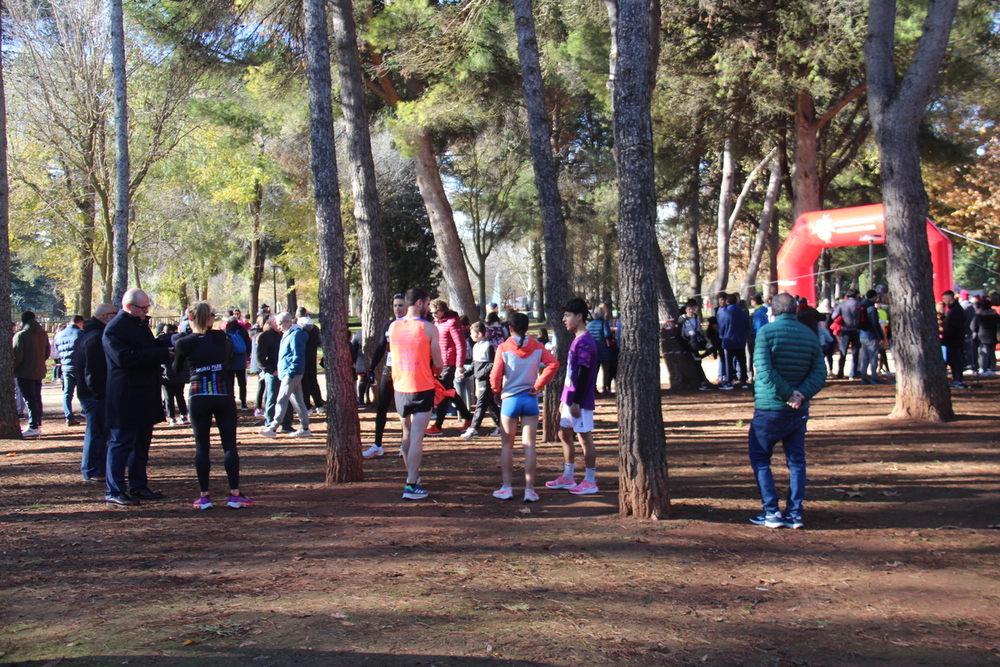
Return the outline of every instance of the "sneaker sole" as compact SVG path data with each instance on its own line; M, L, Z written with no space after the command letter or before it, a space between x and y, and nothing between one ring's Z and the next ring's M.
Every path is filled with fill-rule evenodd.
M589 495L598 493L600 489L594 488L595 489L590 489L582 491L573 491L571 488L569 492L573 495Z
M206 505L193 505L193 509L200 510L205 510L213 508L213 504L208 504Z
M575 488L576 484L570 485L561 484L557 485L554 485L546 481L545 487L550 489L565 490L571 489Z
M253 506L249 504L231 503L227 503L228 508L239 509L245 507L249 507Z
M420 500L428 498L428 494L412 494L404 493L402 496L403 499L416 500Z
M493 492L492 496L497 499L504 500L508 500L512 499L513 495L514 494L506 495L499 495Z
M379 458L384 456L384 453L375 453L371 454L363 454L363 459Z

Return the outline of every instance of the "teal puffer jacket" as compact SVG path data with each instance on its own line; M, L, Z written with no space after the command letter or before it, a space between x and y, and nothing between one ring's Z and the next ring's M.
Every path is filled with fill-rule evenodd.
M776 315L773 322L764 326L758 331L754 353L755 380L754 385L755 408L759 410L780 411L794 411L786 402L797 389L806 398L799 410L808 410L810 400L823 386L826 374L822 352L816 335L804 325L798 322L794 314Z

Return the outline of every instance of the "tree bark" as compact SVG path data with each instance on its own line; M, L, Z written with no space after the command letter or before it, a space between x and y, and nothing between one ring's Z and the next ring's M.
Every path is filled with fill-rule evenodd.
M0 321L9 322L11 311L10 254L9 219L9 183L8 176L6 107L2 59L0 61ZM8 329L4 335L0 335L0 378L5 378L0 383L0 439L21 439L20 426L16 411L13 376L13 359L12 338ZM2 15L0 15L0 46L3 34Z
M360 431L355 394L354 377L348 343L346 283L343 267L345 252L334 138L329 44L325 0L304 0L304 15L311 138L311 160L314 182L320 262L319 299L319 313L325 343L327 401L326 480L328 484L363 480Z
M388 263L367 114L364 105L364 88L351 0L337 0L331 4L341 84L341 104L346 124L347 146L361 269L361 318L364 341L362 353L369 361L383 334L382 325L392 317L390 298L390 280Z
M128 214L130 190L130 170L128 134L127 82L125 54L122 0L108 0L115 102L116 157L115 161L116 175L116 205L114 217L114 234L112 303L119 304L127 288L128 278Z
M722 157L722 170L717 219L717 272L712 288L712 298L727 287L729 275L730 249L729 251L730 232L729 221L732 195L734 187L734 176L735 168L732 153L732 141L727 138L724 142Z
M655 238L656 208L651 111L651 16L648 0L619 0L616 38L618 55L614 78L614 124L619 192L619 278L622 327L618 392L620 489L619 510L621 515L655 519L668 517L670 500L666 453L660 398L657 310L656 244L649 241Z
M469 316L471 322L477 321L479 317L475 304L475 299L462 253L452 208L446 196L430 134L421 129L410 141L416 153L414 163L417 184L426 208L447 288L450 306L460 314Z
M260 286L263 280L265 265L265 244L262 232L261 217L264 191L262 185L259 181L255 183L255 197L250 206L251 228L250 269L250 288L248 312L248 317L255 319L258 311Z
M782 175L780 158L775 154L771 160L770 176L760 220L750 261L743 281L741 290L743 298L748 299L756 292L757 276L769 236L770 230L775 214L777 200L780 193Z
M865 56L869 89L868 103L879 150L885 220L888 283L892 299L896 362L898 366L896 402L890 416L894 418L939 421L952 419L954 415L945 367L940 350L931 273L926 231L928 201L921 176L917 136L936 75L943 61L958 0L930 0L921 37L907 72L899 81L894 60L896 0L870 0Z
M687 241L688 251L688 263L690 275L689 282L690 295L701 295L702 289L702 273L699 237L701 220L700 209L701 185L701 161L703 157L701 147L701 123L699 118L696 134L696 147L691 166L691 175L689 184Z
M795 142L791 177L795 195L793 200L792 221L797 220L800 215L806 212L820 210L822 206L820 199L820 181L818 173L818 134L819 128L813 98L809 91L803 90L797 94L794 120Z
M544 408L543 441L550 442L557 440L558 429L559 396L563 382L568 351L572 338L562 322L562 309L568 299L566 236L566 228L558 185L558 175L551 144L551 125L546 104L531 0L513 0L523 92L526 106L535 180L543 222L543 233L545 256L545 281L544 298L547 326L556 343L555 353L561 363L559 371L544 393Z

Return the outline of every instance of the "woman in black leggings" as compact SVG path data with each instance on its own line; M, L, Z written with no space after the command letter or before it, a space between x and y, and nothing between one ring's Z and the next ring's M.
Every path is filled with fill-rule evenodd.
M200 302L191 307L189 315L193 333L176 340L174 369L186 368L190 374L189 405L189 417L193 429L196 449L195 464L201 495L193 504L194 509L208 509L213 506L209 491L210 458L209 454L211 422L214 416L224 453L224 464L230 488L227 505L232 508L251 506L254 502L241 494L239 487L239 459L236 440L237 413L233 387L227 372L233 358L232 343L224 331L213 330L214 314L210 305L205 302Z

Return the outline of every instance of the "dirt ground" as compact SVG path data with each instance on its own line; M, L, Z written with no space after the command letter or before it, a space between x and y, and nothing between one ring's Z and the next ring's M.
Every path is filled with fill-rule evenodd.
M671 472L674 516L661 522L626 521L617 515L617 437L613 396L599 401L597 430L600 494L582 497L542 489L539 504L495 500L490 494L499 484L498 439L461 440L455 421L448 421L445 437L429 441L422 474L431 499L417 503L399 498L404 477L392 429L385 457L366 462L364 482L332 488L323 485L324 440L262 439L246 415L240 426L243 490L257 502L251 509L194 511L189 504L197 496L190 427L156 427L150 477L167 498L128 509L106 508L101 487L79 481L82 427L63 427L55 387L46 388L47 419L40 439L0 443L0 664L45 666L414 665L1000 665L1000 490L1000 378L989 378L956 395L957 422L936 425L889 422L893 387L831 381L812 408L806 531L770 530L747 522L760 508L744 451L752 403L749 391L662 394ZM561 471L561 450L552 444L540 446L539 472L543 482ZM215 448L213 477L216 498L225 494L220 448ZM371 442L372 412L363 412L366 445ZM779 485L788 479L779 461Z

